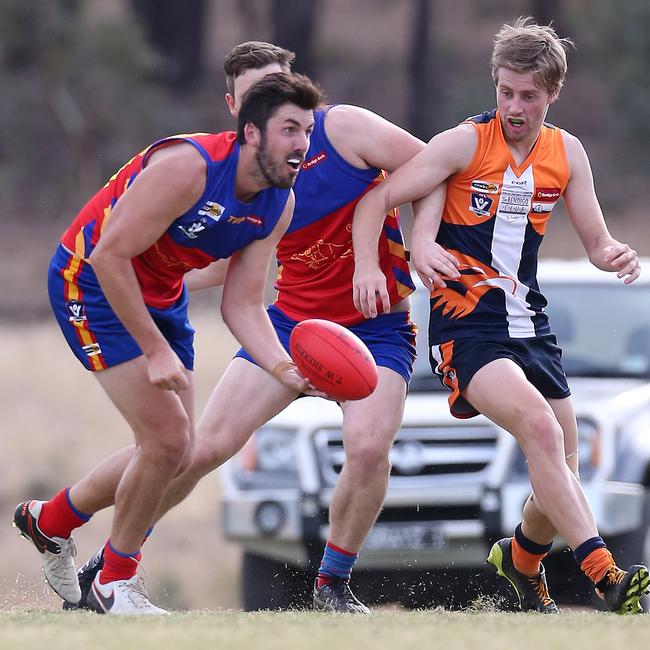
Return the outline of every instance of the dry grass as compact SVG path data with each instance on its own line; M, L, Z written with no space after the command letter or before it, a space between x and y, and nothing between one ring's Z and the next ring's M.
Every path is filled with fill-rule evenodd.
M163 650L203 648L284 650L298 648L337 650L341 648L371 647L377 650L436 648L459 650L478 648L482 650L506 650L525 647L529 650L610 650L614 648L642 647L649 631L650 619L643 617L626 618L603 614L570 612L555 616L528 614L472 613L456 613L435 610L428 612L379 611L364 617L303 612L273 613L206 612L174 615L161 619L126 619L101 617L91 614L51 614L36 612L0 614L0 644L4 650L39 647L46 637L48 650L66 650L71 647L98 650L122 650L147 646Z
M19 539L9 525L15 504L27 498L47 498L64 486L74 482L106 455L131 441L130 431L91 375L83 370L66 346L55 322L53 318L43 323L33 323L18 327L0 326L3 369L1 377L3 453L0 462L3 489L0 494L0 523L5 520L4 534L0 535L0 610L17 604L22 608L59 608L61 603L47 588L42 579L37 554L31 545ZM204 480L187 500L162 520L146 546L144 560L150 591L157 602L175 608L227 608L237 606L237 548L223 542L219 526L218 477L213 474ZM197 330L197 407L201 408L237 345L221 323L216 308L194 314L193 322ZM97 514L89 524L75 534L81 562L103 543L110 529L110 510Z

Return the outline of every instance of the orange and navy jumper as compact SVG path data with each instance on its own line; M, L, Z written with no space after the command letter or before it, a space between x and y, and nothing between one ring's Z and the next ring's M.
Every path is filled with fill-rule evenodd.
M433 370L451 392L449 399L451 413L458 418L474 417L478 413L463 397L462 392L479 369L496 358L510 358L521 367L527 378L547 399L562 399L570 395L559 348L545 309L547 302L540 290L536 276L538 252L554 207L566 189L570 176L562 130L549 123L543 124L538 138L525 160L517 164L503 134L499 112L495 109L468 119L477 135L476 150L468 166L448 179L447 194L437 241L460 261L460 279L445 279L447 287L434 289L430 297L429 341ZM539 563L550 549L551 544L540 544L526 538L519 525L513 538L513 558L517 569L532 576L539 571ZM575 550L577 561L592 580L597 582L614 562L584 562L590 557L601 557L606 550L601 537L586 541Z

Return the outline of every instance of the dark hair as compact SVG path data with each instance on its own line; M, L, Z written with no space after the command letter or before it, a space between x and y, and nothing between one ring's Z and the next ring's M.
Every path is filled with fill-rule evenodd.
M224 61L224 71L226 76L227 90L232 95L234 91L234 79L251 69L259 69L274 63L280 64L288 72L295 57L295 53L268 42L254 41L248 41L235 46L228 54Z
M266 75L252 85L244 95L241 107L238 114L237 141L241 144L245 144L244 129L247 123L252 123L264 134L267 123L281 105L288 103L294 104L304 110L314 110L321 103L323 98L320 89L306 76L292 73L279 72Z

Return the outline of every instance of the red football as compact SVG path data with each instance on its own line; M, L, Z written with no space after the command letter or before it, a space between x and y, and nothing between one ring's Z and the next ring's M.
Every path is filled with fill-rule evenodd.
M377 385L378 373L374 359L365 344L354 334L344 327L328 320L318 319L309 319L299 323L293 330L290 337L290 350L294 361L299 370L315 387L340 401L363 399L372 393Z

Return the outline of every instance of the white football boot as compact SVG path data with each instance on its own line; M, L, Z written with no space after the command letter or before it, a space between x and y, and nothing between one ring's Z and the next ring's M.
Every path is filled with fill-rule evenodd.
M135 575L127 580L119 580L102 584L98 581L101 575L101 570L93 582L87 597L87 602L90 607L99 613L113 615L169 615L167 611L152 604L149 599L144 583L144 579Z
M73 603L78 603L81 598L81 591L77 576L77 569L73 559L76 554L76 549L71 535L68 539L54 536L50 538L39 529L38 522L44 501L33 500L19 504L15 511L13 525L18 528L22 537L33 542L42 557L42 564L45 577L51 588L64 600Z

